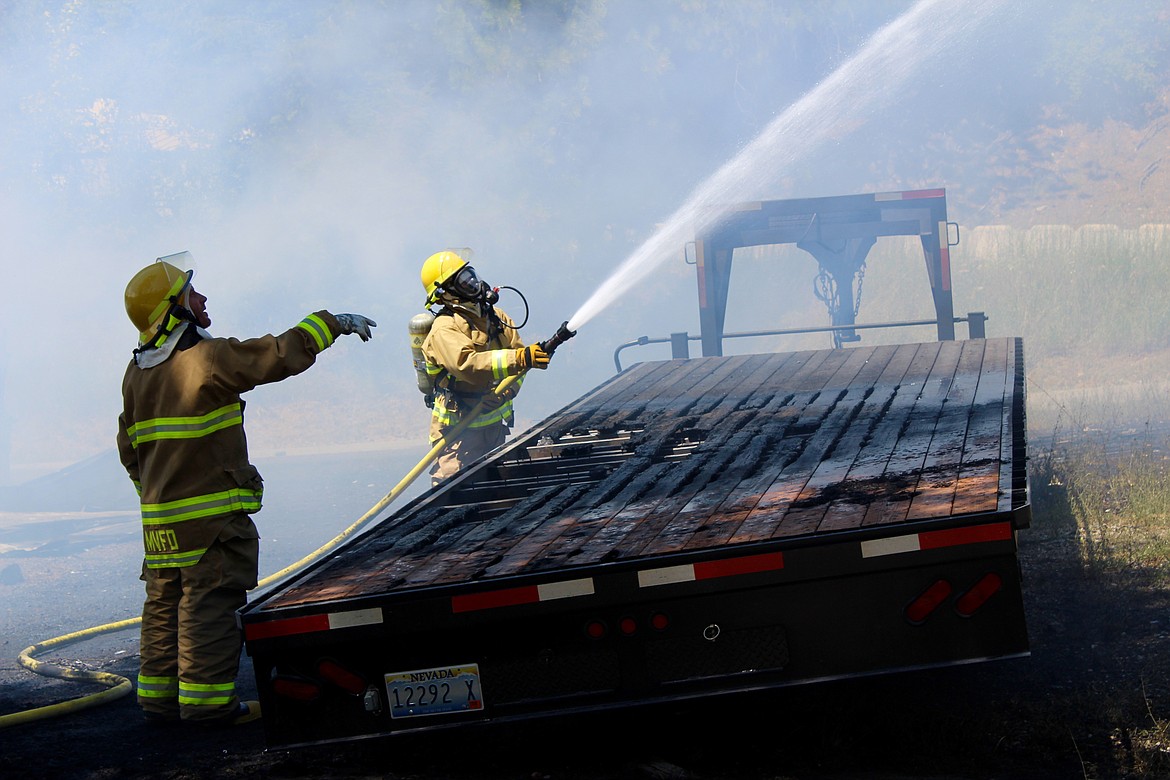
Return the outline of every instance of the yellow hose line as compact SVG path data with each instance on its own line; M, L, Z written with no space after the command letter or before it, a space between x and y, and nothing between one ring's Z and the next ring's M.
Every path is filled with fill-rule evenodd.
M0 716L0 729L78 711L123 697L133 690L132 681L118 675L104 672L92 672L36 661L35 656L105 633L113 633L141 624L141 616L102 625L60 636L31 646L22 651L18 659L20 664L36 674L68 680L98 683L107 686L107 690L74 699L24 711ZM320 548L298 561L260 580L257 587L267 586L313 563L336 548L374 518L404 491L442 452L451 440L460 435L484 410L486 396L441 439L437 441L424 458L388 493L356 521ZM495 389L494 394L500 395L519 379L517 375L505 378Z
M81 710L123 697L134 689L130 679L106 672L94 672L36 661L35 656L105 633L116 632L140 623L141 617L115 622L68 634L27 647L20 653L18 660L21 665L38 675L82 682L92 682L107 686L106 690L78 698L16 713L0 716L0 729Z

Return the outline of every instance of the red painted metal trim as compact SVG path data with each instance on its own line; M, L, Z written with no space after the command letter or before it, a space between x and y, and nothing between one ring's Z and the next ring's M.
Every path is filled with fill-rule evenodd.
M306 616L245 625L245 637L249 640L258 640L304 633L330 630L328 614L318 614Z
M451 602L452 613L457 613L540 602L538 587L534 585L486 592L452 596Z
M696 563L693 567L696 580L704 580L722 577L777 570L784 568L783 553L778 552Z
M919 542L921 550L936 549L975 543L997 541L1005 541L1012 538L1012 528L1010 522L997 523L961 528L925 532L919 533Z

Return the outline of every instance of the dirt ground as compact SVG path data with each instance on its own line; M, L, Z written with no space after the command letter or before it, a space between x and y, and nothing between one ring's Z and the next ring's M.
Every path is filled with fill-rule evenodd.
M612 714L554 719L518 726L487 725L455 733L266 752L262 723L211 732L182 727L160 728L143 725L131 695L82 712L0 730L0 778L373 778L427 780L446 778L597 780L601 778L786 779L808 778L957 779L1170 778L1170 741L1165 733L1170 712L1170 595L1153 585L1117 592L1110 582L1087 575L1060 488L1033 485L1038 520L1020 538L1032 656L1028 658L834 683ZM36 547L23 539L19 517L0 522L0 712L14 713L99 689L95 686L42 678L21 669L15 660L22 647L66 632L137 614L139 585L132 575L139 555L133 514L106 513L97 518L62 517L55 545ZM132 630L73 645L46 658L69 665L108 671L133 679L137 671L137 634ZM245 691L255 690L248 659L244 657L240 682Z

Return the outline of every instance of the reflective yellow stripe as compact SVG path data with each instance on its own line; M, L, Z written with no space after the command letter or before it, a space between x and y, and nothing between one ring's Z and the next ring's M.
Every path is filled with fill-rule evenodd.
M140 443L165 439L175 440L201 438L222 429L242 424L242 408L240 403L236 402L200 416L154 418L135 423L128 428L127 432L133 448L137 448Z
M179 681L177 677L146 676L139 673L137 683L137 695L142 698L174 698L178 696L179 686Z
M492 362L492 370L494 379L499 381L509 376L508 357L510 350L493 350L491 354Z
M186 552L169 554L161 553L147 553L144 557L147 568L180 568L194 565L199 562L207 548Z
M333 344L334 338L332 332L323 320L315 314L310 314L303 319L297 326L310 334L316 342L319 351L322 351Z
M480 428L503 422L512 413L513 407L511 399L509 399L497 409L484 412L469 425L470 428ZM444 398L441 394L436 396L432 411L432 419L443 427L449 427L453 425L460 419L460 415L445 407Z
M184 271L172 284L167 294L156 306L150 316L150 322L157 320L167 309L172 303L171 298L177 296L179 293L188 282L188 275Z
M445 406L445 396L442 394L437 394L432 408L432 419L444 427L452 425L456 418L455 414Z
M144 525L159 525L197 518L240 512L253 513L261 508L263 490L234 488L225 491L201 495L179 500L155 504L141 503L142 518Z
M199 706L211 706L228 704L235 695L235 682L216 684L200 684L179 681L179 704Z

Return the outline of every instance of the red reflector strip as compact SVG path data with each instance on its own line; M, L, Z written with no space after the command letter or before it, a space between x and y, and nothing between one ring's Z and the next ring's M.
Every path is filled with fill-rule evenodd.
M906 616L909 621L916 624L922 623L933 611L948 598L952 591L951 583L940 579L934 583L908 606L905 611Z
M942 197L945 195L945 189L935 189L912 191L903 191L880 193L874 195L874 201L906 200Z
M263 623L245 625L245 638L251 640L262 639L365 625L380 624L383 620L381 607L343 612L312 615L271 621Z
M451 600L452 613L458 613L533 603L594 594L594 586L592 578L567 581L453 596Z
M934 549L975 543L1008 540L1012 538L1011 523L1003 522L992 524L927 532L919 534L921 549Z
M958 599L955 606L956 611L963 617L970 617L980 608L996 593L1002 588L1002 579L997 573L988 573L969 590Z
M638 576L639 587L652 587L662 585L703 580L784 569L783 553L778 552L711 561L639 571Z
M1012 536L1012 530L1009 522L1004 522L977 526L926 532L915 534L861 542L862 558L868 558L901 553L950 547L975 543L1010 540Z

